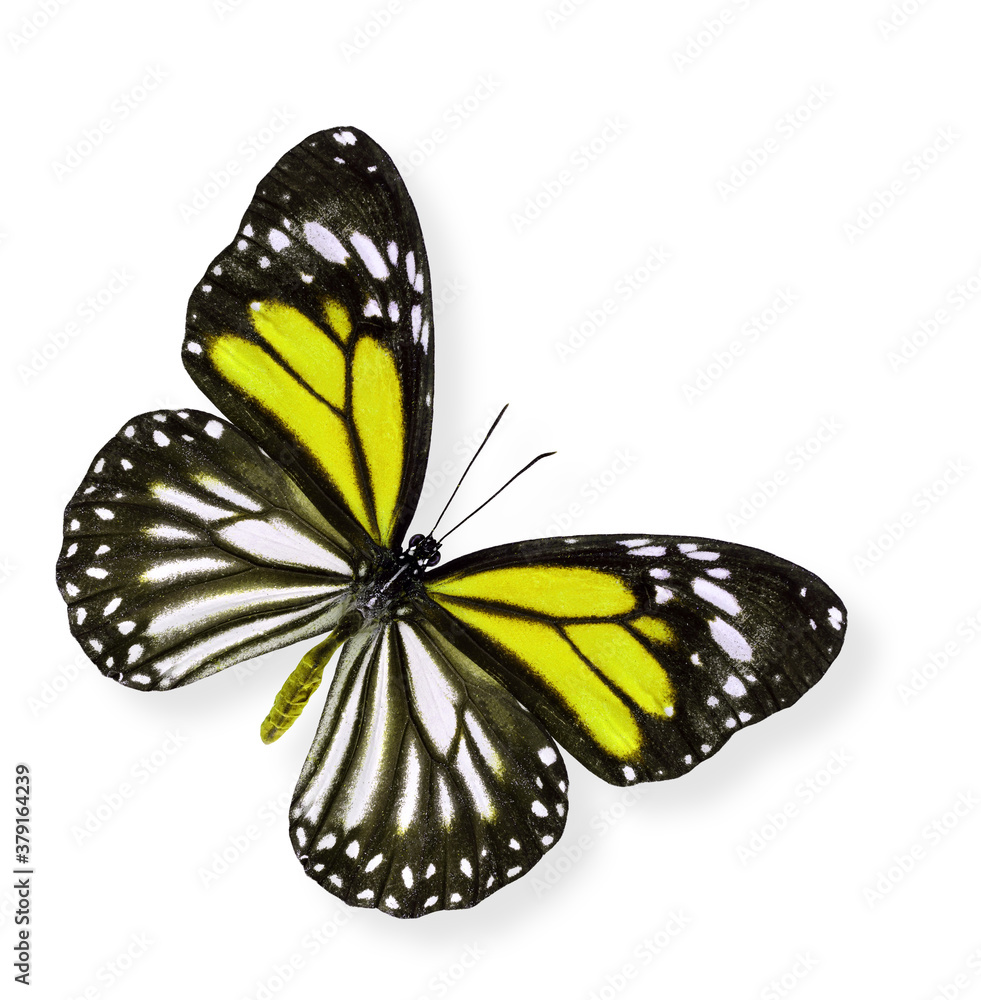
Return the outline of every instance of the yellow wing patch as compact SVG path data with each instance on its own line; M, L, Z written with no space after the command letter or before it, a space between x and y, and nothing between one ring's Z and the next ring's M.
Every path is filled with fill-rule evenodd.
M484 633L507 648L548 684L577 716L599 745L617 758L625 760L634 756L641 747L642 738L640 730L629 708L582 659L556 628L550 625L510 616L475 610L452 602L437 599L458 619Z
M401 388L393 356L377 341L369 337L361 337L355 346L352 368L352 392L351 411L363 448L370 476L380 534L387 541L391 536L402 477L404 443L402 397Z
M491 570L448 578L430 586L430 593L515 605L550 617L567 618L611 617L626 614L634 609L636 600L631 590L615 575L587 568L555 566L525 566Z
M652 715L669 716L673 711L673 690L668 676L657 661L644 646L620 625L613 623L590 623L565 626L565 630L570 640L578 649L601 673L626 694L642 709Z
M379 340L365 334L350 341L354 327L347 309L331 298L324 302L322 326L297 309L278 301L251 302L250 319L265 348L233 333L220 334L209 344L208 355L217 372L282 426L307 451L372 538L383 545L390 545L404 468L404 410L401 384L393 355ZM368 481L358 474L358 460L351 427L357 432Z
M344 351L316 325L298 310L280 303L254 303L252 314L253 325L256 331L310 387L337 409L343 409L345 401L346 378Z

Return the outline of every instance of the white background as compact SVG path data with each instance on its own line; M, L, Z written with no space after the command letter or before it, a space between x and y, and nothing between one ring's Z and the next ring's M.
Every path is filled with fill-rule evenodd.
M907 23L885 32L890 0L569 3L461 3L403 0L382 30L371 18L383 3L176 0L153 10L119 0L34 4L16 2L2 14L3 536L3 786L11 800L13 763L26 760L34 771L35 997L542 997L911 997L980 995L978 668L978 299L958 298L958 283L981 289L981 76L976 50L981 14L972 0L906 0ZM746 541L808 566L837 589L850 613L849 638L827 677L793 709L746 732L688 777L635 794L603 784L570 759L571 805L566 835L533 873L474 909L404 922L375 911L349 910L304 877L288 843L285 806L315 727L322 697L274 748L261 745L256 730L301 648L158 697L105 681L74 645L53 580L64 506L98 448L131 416L155 407L210 406L180 367L185 298L213 255L229 241L258 181L282 153L313 131L346 123L364 128L400 161L425 229L435 289L449 300L437 315L437 400L432 461L458 475L470 440L505 401L510 413L459 499L461 516L538 450L559 450L447 543L446 555L547 531L684 532ZM782 291L797 301L754 341L743 330ZM10 875L0 890L5 981L13 977ZM573 179L526 225L517 216L564 171ZM448 490L435 480L416 527L427 528ZM932 337L913 334L940 308L948 311ZM641 269L652 250L670 255L655 275ZM608 298L617 306L602 325L586 325ZM204 878L222 853L233 860L215 879ZM9 846L12 802L0 809ZM686 399L701 369L705 392Z

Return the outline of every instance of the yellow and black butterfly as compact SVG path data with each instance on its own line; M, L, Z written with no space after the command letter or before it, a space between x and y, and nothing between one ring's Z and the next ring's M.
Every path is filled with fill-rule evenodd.
M268 742L285 729L311 694L334 651L341 649L316 737L302 770L290 808L291 843L307 874L343 901L405 917L473 905L528 871L561 836L566 816L567 778L558 743L604 780L619 785L677 777L717 752L735 732L794 703L829 667L844 641L845 615L841 600L814 574L758 549L700 538L629 534L530 540L483 550L438 568L440 542L431 534L403 541L423 484L430 439L433 384L433 314L426 250L414 208L392 160L365 133L346 127L313 134L286 154L260 183L234 241L214 259L190 297L183 357L191 377L231 422L194 410L151 412L134 418L102 449L67 508L57 576L74 636L104 674L140 691L176 688L268 650L327 633L293 672L261 730Z

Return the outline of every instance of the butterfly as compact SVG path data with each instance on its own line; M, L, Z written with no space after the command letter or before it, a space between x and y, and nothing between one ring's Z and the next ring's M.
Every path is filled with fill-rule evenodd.
M182 358L191 377L227 419L190 409L148 412L131 419L100 451L67 507L57 577L74 637L103 674L138 691L174 689L281 646L323 635L292 672L260 730L267 743L285 731L315 690L330 659L340 650L319 727L295 789L289 814L291 844L307 875L346 903L405 917L474 905L528 872L559 839L566 821L568 780L559 745L605 781L619 786L678 777L716 753L735 732L791 705L821 678L842 647L846 611L837 595L813 573L763 551L723 541L640 533L540 539L489 548L440 565L440 539L416 533L403 543L424 483L434 400L433 308L427 256L414 206L390 157L362 131L343 126L313 134L284 155L259 185L233 241L214 259L190 296Z

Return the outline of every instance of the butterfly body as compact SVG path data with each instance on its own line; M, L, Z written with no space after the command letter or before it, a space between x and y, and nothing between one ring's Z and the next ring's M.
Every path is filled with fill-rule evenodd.
M314 134L287 153L263 179L232 243L213 260L189 300L184 367L228 419L193 410L155 411L134 418L99 452L66 510L57 577L73 633L103 674L137 690L179 687L266 651L320 636L287 680L260 732L268 743L287 730L336 658L317 734L299 776L290 810L291 845L309 877L346 902L406 918L472 905L528 872L559 838L566 822L568 781L559 745L609 783L623 785L678 777L717 753L735 732L791 705L822 677L842 647L846 616L839 597L816 575L771 553L719 540L640 533L526 540L440 563L440 542L430 534L405 537L424 481L432 418L433 317L426 249L412 203L389 156L361 131L343 127Z

